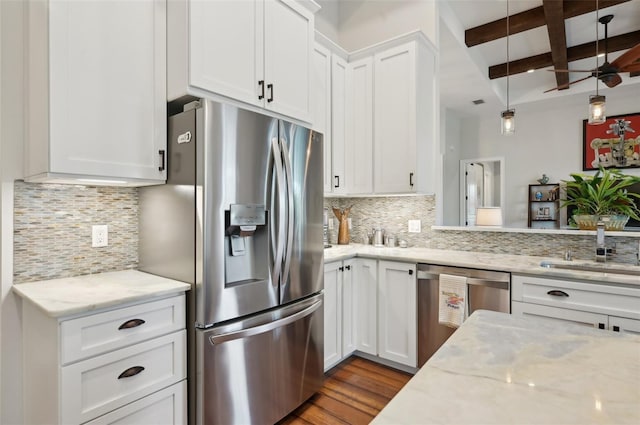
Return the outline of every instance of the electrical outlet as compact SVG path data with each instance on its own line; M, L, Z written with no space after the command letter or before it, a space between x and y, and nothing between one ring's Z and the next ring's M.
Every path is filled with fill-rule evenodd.
M334 220L333 218L329 218L328 223L328 228L329 230L333 230L334 228Z
M408 232L411 233L420 233L421 231L421 221L419 220L408 220Z
M92 247L103 247L108 246L108 225L92 225Z
M352 230L352 219L350 218L348 218L348 229L351 230Z

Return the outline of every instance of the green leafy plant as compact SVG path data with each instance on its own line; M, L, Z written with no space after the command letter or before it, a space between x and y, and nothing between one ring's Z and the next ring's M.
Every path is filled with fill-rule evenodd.
M564 180L566 196L562 203L562 207L575 206L574 215L625 215L640 221L640 209L634 204L634 199L640 199L640 194L627 192L628 187L640 181L640 177L626 175L616 169L606 169L602 167L592 176L575 173L569 175L574 179L568 181Z

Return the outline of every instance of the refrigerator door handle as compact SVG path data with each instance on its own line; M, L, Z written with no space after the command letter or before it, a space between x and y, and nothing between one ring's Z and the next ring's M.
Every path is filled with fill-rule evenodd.
M268 332L297 321L313 313L322 306L322 300L319 300L308 307L289 316L250 328L224 334L211 336L208 338L210 343L213 345L248 337Z
M287 203L287 228L285 252L284 263L284 267L282 275L285 282L288 278L291 260L294 229L294 207L293 184L293 180L291 162L288 148L284 139L283 138L280 142L285 170Z
M276 182L278 209L277 219L278 223L275 254L273 267L272 282L274 286L279 285L280 281L282 264L284 253L285 228L286 222L285 207L285 197L284 172L284 168L282 162L282 153L277 138L272 138L272 151L274 159L274 166L276 177ZM273 208L270 216L274 217Z

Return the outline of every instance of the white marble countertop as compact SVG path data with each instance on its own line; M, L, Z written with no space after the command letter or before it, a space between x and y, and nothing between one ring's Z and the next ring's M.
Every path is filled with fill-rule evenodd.
M324 250L324 259L325 263L356 257L374 258L383 260L402 261L414 263L423 263L502 271L547 277L555 277L569 279L576 279L606 283L640 286L640 266L610 262L605 264L581 260L569 261L547 257L485 253L468 251L445 250L415 247L405 248L399 248L375 247L371 245L355 244L333 246ZM550 261L554 263L573 265L582 264L588 264L605 268L617 268L638 271L638 276L611 273L572 270L553 268L545 268L540 266L541 261Z
M480 310L473 313L464 323L375 418L372 424L583 424L640 424L640 336L608 332L572 324L562 324L537 319L517 317L507 314Z
M119 271L17 284L13 285L12 289L24 299L30 301L52 317L59 317L73 315L103 308L156 297L181 293L190 289L190 284L134 270Z

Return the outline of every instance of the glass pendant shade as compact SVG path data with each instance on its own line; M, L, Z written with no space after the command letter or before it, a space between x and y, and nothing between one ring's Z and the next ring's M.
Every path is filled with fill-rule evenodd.
M589 114L588 123L592 125L603 124L606 120L606 113L605 106L606 108L605 100L605 96L601 95L593 95L589 97Z
M510 110L506 110L501 113L501 135L513 135L515 132L515 120L514 116L515 114L515 110L511 109Z

